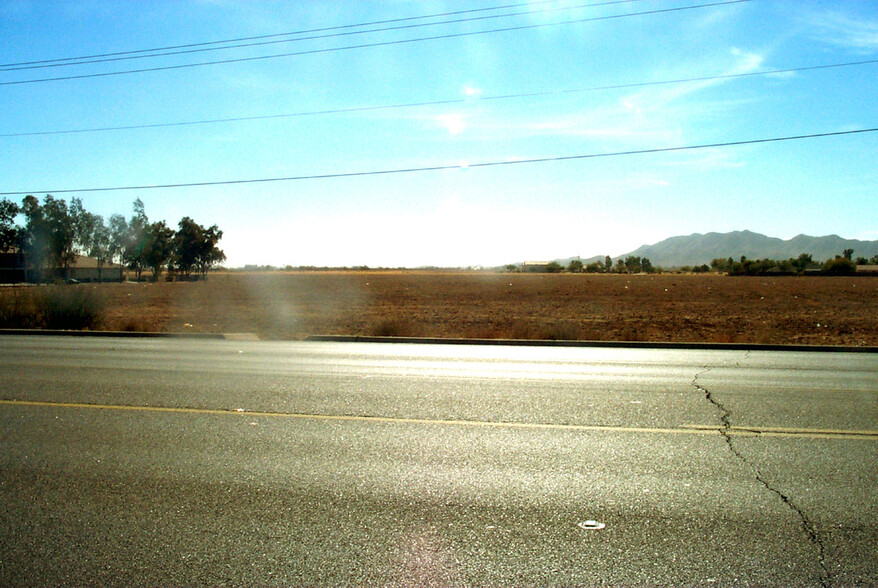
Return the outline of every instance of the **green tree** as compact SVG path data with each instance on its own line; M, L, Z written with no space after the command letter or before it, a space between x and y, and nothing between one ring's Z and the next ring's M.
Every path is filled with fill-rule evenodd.
M583 262L579 259L572 259L568 265L567 270L573 273L579 273L583 271Z
M82 255L88 255L92 245L92 240L96 224L96 220L95 216L84 209L81 199L77 198L72 198L70 203L69 212L73 230L73 236L74 248L77 254Z
M613 266L613 262L611 257L609 256L605 256L604 263L604 272L608 272L612 271Z
M811 254L801 253L793 262L797 272L800 274L804 273L806 269L810 267L813 262L812 256Z
M174 253L174 231L168 227L164 221L159 221L146 226L143 234L142 249L142 262L144 266L152 270L152 282L157 281L163 269Z
M551 273L557 273L562 272L563 268L560 264L555 261L552 261L547 264L546 268L546 272Z
M857 270L856 265L852 260L842 257L837 257L826 262L823 267L823 273L830 275L851 275L855 274Z
M122 259L129 269L133 269L139 282L144 268L149 267L145 253L145 248L149 221L142 201L138 197L133 204L134 213L130 221L126 225L126 230L123 238Z
M731 260L729 259L715 258L711 261L710 266L711 268L718 272L728 272Z
M75 251L79 255L92 257L96 260L98 272L98 280L102 279L102 270L104 265L113 258L115 253L111 229L106 225L102 216L88 212L84 208L80 199L72 197L70 207L70 215L73 228L74 244Z
M624 262L625 271L628 273L639 273L641 270L641 258L637 256L628 256Z
M50 237L49 259L58 276L67 278L70 265L74 263L76 255L74 247L75 235L75 227L66 202L62 199L54 199L50 194L44 198L43 206L44 214L49 227Z
M112 214L109 220L110 246L110 260L118 260L120 264L124 263L123 257L128 231L128 224L125 218L120 214Z
M18 245L19 233L18 229L15 224L15 219L20 211L20 207L16 203L4 198L0 202L0 252L6 252L14 246Z
M103 218L99 215L93 215L93 222L94 220L88 255L96 259L98 271L98 279L102 280L102 271L103 267L107 262L112 260L113 254L113 247L111 230L105 223Z
M850 248L843 250L843 258L848 260L852 260L854 249Z
M199 254L198 265L203 279L206 275L210 268L226 260L226 255L217 246L223 235L223 231L220 230L216 224L203 231L203 238Z
M45 196L42 205L36 197L29 195L24 198L21 209L26 219L26 225L20 233L19 243L25 254L26 264L36 272L29 277L41 281L44 274L51 271L62 277L66 277L69 268L75 257L74 249L73 224L66 203L63 199L57 200L50 195Z
M188 216L182 219L178 225L178 229L174 238L174 263L177 269L188 279L193 270L197 270L205 230Z
M49 227L42 208L37 198L28 194L22 201L21 212L25 218L25 224L19 235L20 239L19 244L24 254L28 281L41 282L44 268L48 262L49 254Z
M200 225L188 216L180 220L174 240L174 262L177 268L188 278L193 271L198 271L203 279L211 267L225 260L225 255L217 246L222 237L223 233L216 225L206 228Z

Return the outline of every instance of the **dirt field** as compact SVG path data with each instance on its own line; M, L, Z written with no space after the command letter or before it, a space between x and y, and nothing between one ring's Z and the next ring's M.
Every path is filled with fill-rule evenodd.
M703 275L629 275L458 273L417 272L255 273L218 273L201 283L131 283L84 286L101 288L109 301L102 329L180 332L252 332L264 339L300 339L310 334L324 334L637 341L666 341L878 345L878 278L779 277L774 278Z

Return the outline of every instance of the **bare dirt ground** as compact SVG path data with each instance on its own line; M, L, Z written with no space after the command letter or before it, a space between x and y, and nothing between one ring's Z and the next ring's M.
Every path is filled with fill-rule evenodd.
M808 344L878 346L878 277L733 277L710 275L630 275L410 272L214 273L204 282L121 283L90 286L101 289L108 302L102 329L179 332L254 333L264 339L289 340L319 334L538 339Z

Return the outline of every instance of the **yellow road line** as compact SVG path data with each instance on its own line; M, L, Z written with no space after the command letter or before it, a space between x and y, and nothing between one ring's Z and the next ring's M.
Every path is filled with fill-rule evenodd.
M429 419L371 416L294 413L255 411L240 409L231 410L149 406L10 400L0 400L1 406L38 407L185 414L279 418L293 419L427 425L451 425L460 426L575 431L670 434L718 435L723 432L730 435L743 436L760 436L810 438L850 438L874 440L878 441L878 431L810 429L756 428L736 427L726 428L710 425L685 425L679 428L632 427L606 425L586 425L483 421L443 419Z
M878 441L878 430L832 429L813 429L757 426L758 427L749 427L735 426L727 428L713 425L692 425L684 425L687 429L707 431L711 430L739 436L762 436L785 437L832 438L838 437L855 438L866 438Z

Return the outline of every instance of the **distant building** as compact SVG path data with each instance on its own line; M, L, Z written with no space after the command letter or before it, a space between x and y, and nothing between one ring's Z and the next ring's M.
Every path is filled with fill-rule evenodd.
M522 263L521 270L522 272L543 273L547 272L549 263L551 263L547 261L526 261Z
M76 256L75 260L68 271L68 278L84 282L109 281L122 281L123 277L123 269L122 265L105 262L99 271L97 259L83 256Z
M99 271L97 259L77 255L67 272L68 279L84 282L111 281L121 281L123 277L123 269L121 265L106 262ZM30 281L38 281L35 269L27 266L26 259L23 253L16 249L0 254L0 283L18 283ZM39 281L49 281L58 273L54 268L48 269L43 268Z

